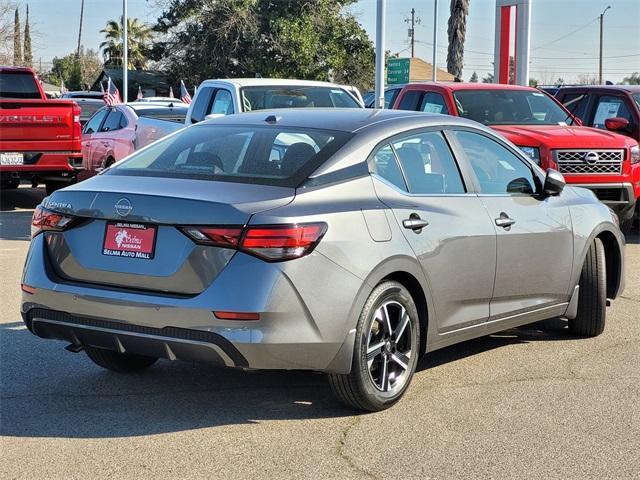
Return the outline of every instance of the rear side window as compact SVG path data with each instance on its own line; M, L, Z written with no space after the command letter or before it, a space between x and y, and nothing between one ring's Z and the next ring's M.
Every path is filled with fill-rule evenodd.
M404 191L408 191L401 171L399 167L394 153L390 145L386 144L377 151L373 158L373 163L374 173L375 173L400 189Z
M440 132L425 132L419 134L415 134L393 141L393 147L399 160L411 193L420 194L458 194L465 193L464 185L458 167L446 141Z
M344 132L304 128L304 129L255 126L203 125L186 129L134 154L126 161L109 170L108 174L123 175L173 177L243 182L282 186L296 186L348 140L351 135Z
M417 107L423 92L415 90L408 90L402 97L398 108L401 110L409 110L416 111Z
M0 72L0 98L7 99L41 99L41 95L36 83L36 81L32 74L27 72Z
M319 107L326 108L361 108L360 104L346 90L336 87L304 86L258 86L254 87L242 87L241 92L242 111L284 108L315 108Z

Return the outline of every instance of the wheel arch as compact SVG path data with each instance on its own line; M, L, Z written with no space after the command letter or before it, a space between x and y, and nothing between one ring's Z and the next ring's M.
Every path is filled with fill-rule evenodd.
M606 297L612 299L616 298L620 290L622 277L622 252L619 244L614 234L608 230L603 230L595 237L601 240L605 253L606 276L607 282L607 290Z

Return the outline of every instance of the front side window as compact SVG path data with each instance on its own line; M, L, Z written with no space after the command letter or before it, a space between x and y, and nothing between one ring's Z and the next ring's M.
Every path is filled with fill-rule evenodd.
M186 129L130 156L126 161L119 163L106 174L144 176L187 178L222 181L232 181L284 186L296 186L349 139L350 133L307 128L293 128L265 126L202 125Z
M194 100L191 115L191 121L194 123L202 121L206 115L207 110L211 102L212 97L215 92L215 89L210 87L202 87L198 92Z
M454 91L454 99L460 116L487 125L552 125L563 124L571 120L570 116L553 100L543 93L535 90L491 89L474 89Z
M336 87L306 86L254 86L241 88L241 99L243 111L284 108L314 108L318 107L325 108L361 108L360 104L346 90Z
M122 113L116 109L112 109L109 113L100 131L103 132L108 132L117 130L121 128L120 126L122 119Z
M533 194L535 190L535 184L533 172L519 157L497 142L483 135L467 131L455 131L456 136L479 182L481 194Z
M393 89L389 89L384 92L384 108L387 109L392 108L393 105L397 96L401 89L400 88L397 88Z
M103 108L95 114L90 119L86 124L83 131L84 134L92 134L98 131L102 122L107 114L109 113L109 109Z
M606 119L616 117L621 117L627 119L630 123L633 123L633 118L631 112L626 103L624 97L618 96L599 96L593 121L593 127L601 129L606 129L605 122Z
M423 92L416 90L410 90L405 92L401 99L399 104L398 109L403 110L407 110L414 111L417 109L418 103Z
M419 110L423 112L430 113L447 114L449 113L443 97L443 96L437 93L433 92L426 92L422 100Z

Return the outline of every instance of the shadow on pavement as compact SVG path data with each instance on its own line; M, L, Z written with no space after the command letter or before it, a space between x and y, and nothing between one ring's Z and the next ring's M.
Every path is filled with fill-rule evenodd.
M20 209L27 209L32 210L45 198L46 194L44 188L26 188L22 187L17 189L4 190L0 190L0 211L5 212Z
M257 371L251 372L213 367L208 365L161 361L145 372L132 374L118 374L106 371L92 364L84 354L71 354L63 349L64 342L46 341L32 336L21 322L0 325L2 364L0 371L1 398L0 421L0 434L22 437L102 438L136 436L237 424L248 424L271 420L314 419L350 416L359 413L342 406L334 399L324 376L310 372ZM568 339L565 333L545 333L535 327L528 327L470 341L429 354L421 361L418 372L485 351L516 343Z

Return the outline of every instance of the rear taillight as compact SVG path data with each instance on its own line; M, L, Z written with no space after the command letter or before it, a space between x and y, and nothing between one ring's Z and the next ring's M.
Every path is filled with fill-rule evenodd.
M294 259L310 254L326 232L327 226L324 222L314 223L239 227L183 227L182 231L198 244L208 245L236 249L268 261L281 261Z
M39 205L34 211L32 219L31 230L31 236L32 238L42 231L60 231L69 226L77 217L66 215L49 210Z
M72 111L73 119L73 134L72 139L73 145L72 149L75 151L81 151L82 147L81 143L82 131L82 127L80 119L81 113L81 109L78 105L74 103Z

